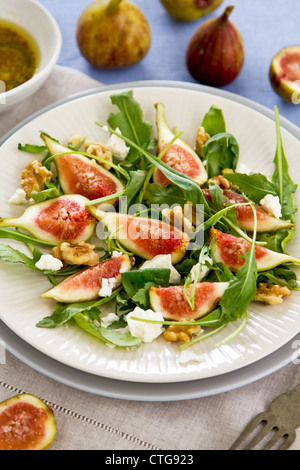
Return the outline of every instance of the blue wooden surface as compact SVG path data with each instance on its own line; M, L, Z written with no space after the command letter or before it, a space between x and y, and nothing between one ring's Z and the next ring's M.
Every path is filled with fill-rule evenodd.
M63 34L63 47L59 60L59 64L80 70L107 85L140 80L172 80L196 83L189 73L185 63L186 50L190 39L204 19L193 22L179 22L172 19L164 9L159 0L134 0L135 4L142 10L148 21L152 32L152 42L150 51L143 61L130 68L114 71L109 71L97 69L89 65L81 55L78 48L75 35L78 18L85 7L90 4L92 0L39 0L55 17ZM298 21L300 14L300 0L237 0L231 1L225 0L222 5L205 19L220 15L225 7L229 5L236 5L230 19L239 29L243 38L245 47L245 63L241 73L238 78L224 89L253 100L273 110L276 104L279 108L280 114L299 126L300 122L300 106L287 103L277 96L271 87L268 76L269 66L273 57L280 49L289 45L300 44L300 31Z

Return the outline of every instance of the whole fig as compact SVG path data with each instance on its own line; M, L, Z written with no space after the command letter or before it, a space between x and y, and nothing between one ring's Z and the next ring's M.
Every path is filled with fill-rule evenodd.
M117 69L131 66L142 60L148 52L151 44L151 32L147 20L139 8L133 3L127 0L96 0L83 11L78 20L76 36L78 46L82 54L89 63L95 67L107 69Z
M244 63L244 47L242 38L240 33L234 24L229 21L229 16L235 7L231 6L226 8L224 12L220 17L208 20L201 25L192 37L187 49L186 60L187 68L194 79L203 84L216 87L225 86L234 80L239 74Z
M224 0L160 0L162 4L167 11L171 16L177 20L184 21L194 21L206 15L216 9Z

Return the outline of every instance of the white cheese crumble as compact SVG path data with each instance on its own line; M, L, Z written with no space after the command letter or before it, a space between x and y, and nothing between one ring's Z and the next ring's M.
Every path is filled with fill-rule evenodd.
M106 145L113 155L115 157L120 161L121 161L125 160L129 152L130 148L126 146L126 145L123 139L114 134L112 134L108 141ZM117 133L121 134L121 132L117 127L116 131Z
M248 175L254 172L251 171L253 170L251 170L244 164L240 162L237 165L237 166L235 170L236 173L246 174Z
M18 188L9 200L9 203L12 204L16 205L27 204L29 202L26 196L26 192L22 189L20 189Z
M206 256L202 261L201 266L202 264L199 280L200 281L209 273L210 269L206 264L206 260L210 265L213 265L213 263L212 259L208 256ZM199 268L200 264L201 263L198 263L192 268L191 273L191 279L193 283L196 279L197 272Z
M141 270L146 269L155 269L153 268L160 269L170 269L170 283L175 284L180 282L181 280L181 276L172 264L172 261L171 254L166 254L168 255L158 255L154 257L154 258L143 263L143 264L140 268Z
M109 314L104 314L100 316L101 320L101 326L105 327L106 328L116 321L120 320L119 319L119 316L114 313L107 313Z
M47 255L42 255L40 259L35 265L38 269L45 271L51 271L55 272L60 270L63 266L63 265L62 261L56 258L49 254L45 254Z
M192 351L186 349L186 350L181 351L178 360L181 365L185 365L191 362L202 362L203 360L203 355L197 355Z
M101 297L110 297L112 294L113 290L116 286L116 278L103 278L102 281L102 285L98 295Z
M162 334L163 330L163 326L161 324L149 323L141 321L133 320L132 317L156 321L164 321L163 315L159 312L154 312L152 309L144 310L139 307L136 307L133 311L126 315L126 319L131 335L135 337L140 338L145 343L151 343L155 339Z
M123 255L122 252L114 251L113 250L111 257L113 258L117 258L122 256Z
M281 211L281 205L278 196L274 196L270 194L267 194L259 203L263 209L271 215L277 218L280 218L282 214Z

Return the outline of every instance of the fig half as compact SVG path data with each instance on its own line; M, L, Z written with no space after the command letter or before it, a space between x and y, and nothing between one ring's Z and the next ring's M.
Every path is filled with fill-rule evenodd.
M96 161L80 154L72 153L69 148L65 147L52 138L45 134L41 134L41 137L44 141L51 155L54 156L54 161L57 171L60 184L62 189L65 194L79 194L91 200L93 200L112 195L123 190L124 187L120 180L96 162ZM110 204L117 203L117 199Z
M121 284L121 272L129 271L133 264L133 260L127 255L123 255L121 256L105 260L92 267L87 268L66 279L41 296L44 298L51 299L64 303L71 303L88 301L96 299L99 297L99 292L102 287L103 279L115 279L114 285L114 289L119 287Z
M84 206L90 200L80 195L65 195L28 207L20 217L16 218L5 218L0 221L0 227L13 227L25 229L35 236L36 238L54 245L64 242L70 242L74 243L88 240L93 234L97 221Z
M195 307L193 311L184 294L184 286L158 287L160 288L151 287L149 291L150 303L153 310L157 312L161 312L163 316L166 320L185 321L191 321L200 318L209 313L214 309L221 299L229 284L226 282L218 282L214 283L202 282L197 284L194 301Z
M251 243L241 238L220 231L212 228L210 232L210 241L212 241L211 248L211 255L216 263L221 262L234 273L235 273L244 265L245 261L244 257L240 257L250 251ZM258 272L268 270L287 262L300 264L300 260L288 255L282 253L278 253L258 245L255 248L255 255Z
M0 450L21 450L19 451L46 450L52 444L56 436L57 428L53 412L41 399L29 394L21 394L0 403Z
M257 232L263 233L276 231L282 229L287 229L294 226L291 222L274 217L270 215L263 209L259 205L255 204L255 208L257 221ZM234 208L236 215L237 224L242 230L246 231L253 232L254 228L254 215L251 206L241 206L243 205ZM229 190L223 190L223 193L226 198L225 200L225 204L241 204L249 202L244 196L231 189ZM208 189L204 189L203 192L206 198L209 200L211 199L210 194Z
M201 160L194 150L189 145L179 138L168 148L168 149L161 159L164 163L168 164L169 166L193 179L201 185L207 181L207 173ZM165 111L163 103L158 103L155 105L156 109L156 119L158 138L158 152L160 153L164 148L175 136L173 132L168 125L165 116ZM171 183L159 169L155 168L153 175L154 183L166 186Z
M173 264L178 263L185 256L189 240L188 235L175 227L165 222L155 219L141 217L137 217L126 214L111 212L106 212L90 207L93 214L105 226L109 233L118 240L125 249L144 259L149 260L158 255L162 255L171 254L171 259Z
M272 60L269 73L270 82L275 92L286 101L296 104L300 104L300 45L286 47L279 51Z

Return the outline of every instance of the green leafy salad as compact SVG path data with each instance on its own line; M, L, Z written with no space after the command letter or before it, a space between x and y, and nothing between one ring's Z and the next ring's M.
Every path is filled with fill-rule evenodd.
M276 140L273 175L269 178L246 167L239 160L239 145L235 137L228 132L222 110L213 104L199 123L195 123L195 141L188 144L183 140L182 132L169 127L164 116L164 105L156 104L157 115L156 132L153 123L144 120L142 109L130 90L110 97L113 108L105 123L96 122L107 134L107 142L90 142L86 136L71 137L67 143L61 143L58 137L41 132L43 144L20 143L18 149L26 156L32 154L32 160L22 173L21 186L11 200L11 204L27 204L24 214L17 218L1 218L0 223L0 238L24 243L31 254L27 255L5 243L0 243L1 267L5 270L5 262L18 263L45 276L49 282L49 290L41 296L53 302L53 313L37 322L37 328L57 328L67 324L82 329L108 346L133 349L156 340L174 343L181 351L223 330L221 341L215 343L215 348L227 342L240 333L247 323L247 311L251 302L260 302L262 306L279 304L295 290L299 290L295 269L300 261L287 253L287 246L295 234L296 208L294 196L298 186L291 179L283 146L278 111L275 107ZM236 325L234 333L226 334L226 326L230 323Z

